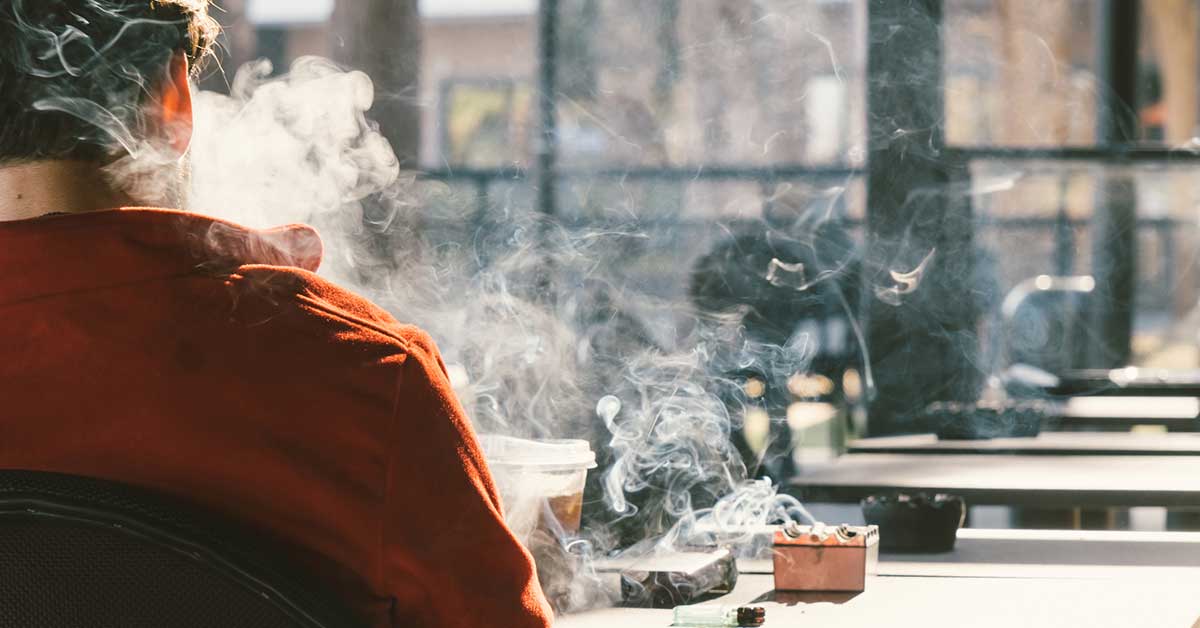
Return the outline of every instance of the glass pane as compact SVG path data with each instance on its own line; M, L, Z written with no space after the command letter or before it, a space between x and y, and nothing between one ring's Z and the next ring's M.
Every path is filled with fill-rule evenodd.
M1197 95L1197 81L1200 76L1200 69L1197 44L1200 39L1200 7L1195 0L1166 0L1141 3L1144 42L1142 47L1140 119L1143 139L1148 142L1175 146L1194 145L1197 128L1197 116L1200 111Z
M1095 75L1096 46L1094 25L1097 3L1087 0L1006 0L1002 3L982 0L948 0L944 4L946 138L951 145L1051 146L1092 144L1095 140L1098 95L1102 89Z
M559 120L563 161L568 165L640 166L678 164L856 163L862 161L864 102L861 80L864 64L862 4L848 1L768 0L669 0L646 2L639 0L563 0L558 42Z
M479 168L522 167L527 166L531 150L534 99L529 85L508 80L483 80L445 79L441 91L441 118L438 123L441 130L442 156L449 165Z
M1053 370L1104 367L1088 354L1086 344L1097 335L1088 308L1099 307L1086 294L1064 295L1030 303L1031 311L1022 313L1022 324L1014 328L999 327L1002 304L1023 284L1040 276L1069 277L1093 276L1097 269L1111 262L1111 249L1098 245L1094 238L1106 204L1104 181L1116 178L1132 180L1137 189L1136 258L1129 260L1136 268L1132 365L1161 368L1194 368L1200 365L1195 332L1189 330L1196 314L1196 251L1198 231L1195 213L1200 192L1195 166L1116 168L1093 163L1029 162L979 162L971 169L977 185L990 186L993 191L976 197L977 243L979 250L978 287L992 313L985 323L991 332L1005 337L992 340L1018 352L1008 358Z
M537 62L537 30L536 3L454 3L424 2L422 9L422 59L418 100L421 104L421 165L427 168L441 168L446 166L497 167L528 167L533 161L536 113L535 85Z

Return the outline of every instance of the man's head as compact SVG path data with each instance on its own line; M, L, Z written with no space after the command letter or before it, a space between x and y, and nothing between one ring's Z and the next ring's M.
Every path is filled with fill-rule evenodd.
M191 99L187 79L209 52L218 29L208 12L209 0L0 0L0 166L34 161L61 160L108 162L147 143L182 154L186 149L191 134Z

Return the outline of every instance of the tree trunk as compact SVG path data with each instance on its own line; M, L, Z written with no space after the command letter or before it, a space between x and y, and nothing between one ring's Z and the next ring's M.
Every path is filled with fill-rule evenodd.
M404 168L416 168L418 161L420 138L419 77L421 53L421 23L417 0L338 0L333 17L333 47L335 58L346 66L366 72L376 83L376 101L369 115L379 123L383 134L389 140Z

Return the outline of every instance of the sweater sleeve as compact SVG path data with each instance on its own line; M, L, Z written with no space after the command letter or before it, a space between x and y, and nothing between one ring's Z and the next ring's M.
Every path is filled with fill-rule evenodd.
M549 628L553 617L540 587L532 559L503 522L499 498L475 436L463 410L452 391L446 371L433 341L424 333L407 327L403 335L409 345L394 403L396 423L386 489L386 506L383 536L384 579L396 600L393 613L393 626L435 626L447 628L475 628L479 626L503 626L511 628Z

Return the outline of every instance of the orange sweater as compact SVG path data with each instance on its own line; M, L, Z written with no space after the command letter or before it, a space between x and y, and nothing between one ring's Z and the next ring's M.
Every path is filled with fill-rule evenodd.
M121 481L166 491L273 535L295 549L295 558L321 575L375 626L544 627L552 622L529 556L503 523L498 496L467 418L452 393L439 353L428 335L315 275L322 247L315 231L302 225L260 232L197 215L165 210L128 209L0 223L0 467L64 472Z

